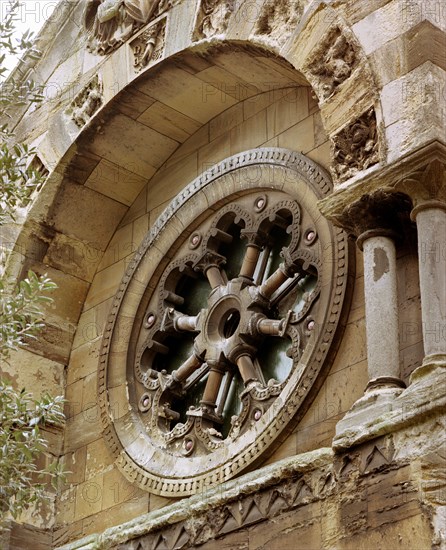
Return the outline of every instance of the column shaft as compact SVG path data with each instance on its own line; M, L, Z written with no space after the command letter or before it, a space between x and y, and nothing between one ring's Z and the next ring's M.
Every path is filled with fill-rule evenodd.
M423 337L425 356L446 355L446 249L445 245L446 237L446 209L431 207L424 208L422 206L415 209L415 214L418 233L419 270Z
M363 241L364 265L365 303L366 313L366 327L368 362L369 380L372 381L377 378L399 378L399 347L398 324L397 289L396 266L396 255L394 242L390 238L383 236L373 236Z

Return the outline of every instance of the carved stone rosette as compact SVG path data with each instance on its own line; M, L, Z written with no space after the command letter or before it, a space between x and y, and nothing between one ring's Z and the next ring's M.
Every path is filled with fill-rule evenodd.
M67 113L80 129L85 126L99 109L103 103L103 90L102 81L99 75L96 75L82 91L75 97L67 111Z
M374 108L370 108L368 111L333 137L334 159L335 160L334 169L336 175L339 179L344 180L355 176L358 172L366 169L379 162L379 140L376 117Z
M185 496L232 478L273 447L278 437L302 416L311 401L337 329L346 292L348 253L346 236L318 214L315 203L331 189L328 179L314 163L299 154L279 149L262 149L240 154L221 163L190 184L162 214L136 254L124 278L113 305L101 352L99 388L104 434L121 470L136 484L160 495Z

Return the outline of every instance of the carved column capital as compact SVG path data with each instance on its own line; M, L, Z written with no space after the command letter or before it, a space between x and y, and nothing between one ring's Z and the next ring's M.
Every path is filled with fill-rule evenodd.
M219 268L225 264L227 260L223 256L212 250L206 250L199 260L193 266L195 271L200 271L206 273L209 269L214 267Z
M362 251L362 244L365 239L375 236L386 236L396 240L400 239L403 234L403 229L404 219L407 218L412 206L410 200L405 194L385 189L380 189L376 191L362 195L360 199L347 206L336 220L346 231L356 237L358 246Z
M433 159L432 161L414 170L408 174L397 183L396 188L410 197L415 209L422 208L446 208L446 163L441 159ZM423 207L424 203L427 206Z

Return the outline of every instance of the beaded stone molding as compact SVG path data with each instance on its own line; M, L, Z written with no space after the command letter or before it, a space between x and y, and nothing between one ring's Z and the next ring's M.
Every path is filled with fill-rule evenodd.
M99 366L99 398L104 435L121 471L136 485L159 495L174 497L190 495L233 478L273 451L305 413L326 375L334 350L347 291L349 255L347 236L320 215L316 202L331 192L331 182L324 171L303 155L282 149L264 148L241 153L221 162L188 185L163 212L135 254L117 291L105 331Z

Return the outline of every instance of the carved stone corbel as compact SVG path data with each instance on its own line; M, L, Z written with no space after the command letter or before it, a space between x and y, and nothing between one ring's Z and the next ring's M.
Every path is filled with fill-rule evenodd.
M134 63L133 65L136 71L139 71L151 63L156 61L162 57L165 45L166 27L166 20L164 17L163 19L153 24L139 34L130 44L134 58Z
M255 31L256 35L271 39L280 44L284 44L298 24L303 14L302 0L267 0L262 7L260 14L257 20Z
M234 10L234 4L233 0L201 0L198 12L194 35L194 39L198 40L221 34L225 32L227 28L229 19Z

